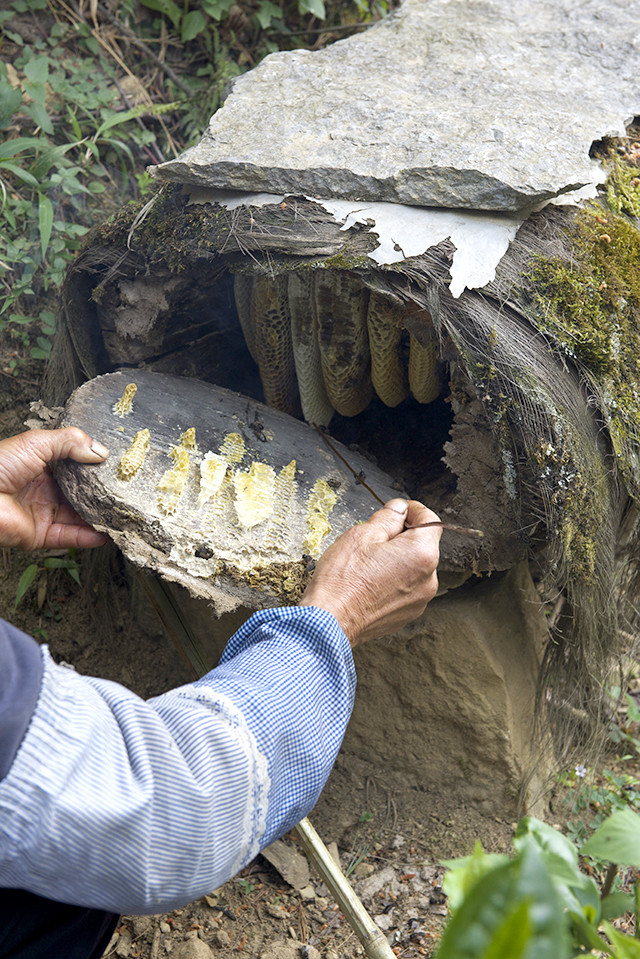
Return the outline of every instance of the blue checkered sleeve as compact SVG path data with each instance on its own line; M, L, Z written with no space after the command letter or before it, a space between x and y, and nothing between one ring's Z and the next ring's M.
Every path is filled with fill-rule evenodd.
M355 676L349 643L332 615L313 607L293 607L256 613L229 641L219 666L196 683L185 685L146 702L116 683L82 676L55 664L43 649L44 672L40 696L29 726L8 773L0 783L0 886L26 889L58 900L120 912L159 912L184 904L226 881L276 837L287 830L313 807L335 760L353 704Z

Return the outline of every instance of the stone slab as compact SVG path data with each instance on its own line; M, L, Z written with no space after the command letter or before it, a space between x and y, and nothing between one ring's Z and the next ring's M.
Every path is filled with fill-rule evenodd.
M454 208L521 211L552 197L602 179L602 170L588 155L593 140L624 133L624 123L640 111L640 43L640 5L621 0L408 0L398 11L366 31L318 52L300 51L273 54L237 81L200 143L173 160L153 169L158 177L225 189L297 193L315 196Z

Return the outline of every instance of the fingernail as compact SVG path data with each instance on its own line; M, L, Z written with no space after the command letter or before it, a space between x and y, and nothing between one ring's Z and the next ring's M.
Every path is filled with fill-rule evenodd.
M91 450L97 455L105 459L109 456L109 450L103 445L99 441L93 440L91 446Z
M398 514L403 516L407 514L408 510L408 502L399 498L388 501L384 506L392 510Z

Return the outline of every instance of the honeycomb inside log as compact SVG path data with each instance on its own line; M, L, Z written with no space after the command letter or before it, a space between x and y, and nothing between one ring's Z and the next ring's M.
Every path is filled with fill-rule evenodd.
M479 571L508 568L526 554L526 542L514 532L521 525L514 513L514 502L503 481L504 466L480 398L456 361L457 353L452 341L437 336L424 298L416 300L406 278L387 277L367 270L330 268L292 257L286 264L242 255L199 265L180 274L157 271L141 276L135 267L124 279L114 276L99 299L88 304L103 351L94 373L127 367L132 371L139 366L161 373L190 377L220 386L326 429L331 437L364 456L391 477L397 492L426 502L448 523L485 530L483 544L448 535L443 542L441 568ZM201 496L206 497L206 483L221 485L207 508L227 515L236 498L231 475L212 459L201 466L207 472ZM74 345L87 325L87 307L78 314ZM167 506L174 509L175 493L166 492ZM260 436L262 424L254 423L255 433ZM286 463L297 456L293 448Z
M331 435L362 450L398 480L398 485L411 494L425 496L436 486L448 485L441 457L453 415L446 401L446 385L438 355L434 327L424 329L421 342L403 326L405 315L402 303L378 291L370 291L357 275L346 271L298 270L276 276L235 275L234 296L240 329L259 375L262 392L252 394L273 407L293 414L299 397L302 417L311 424L329 428ZM284 316L289 321L284 335L271 335L276 315L282 329ZM263 358L267 350L256 345L270 336L271 342L268 364ZM292 353L297 389L291 387ZM434 406L427 414L424 406Z

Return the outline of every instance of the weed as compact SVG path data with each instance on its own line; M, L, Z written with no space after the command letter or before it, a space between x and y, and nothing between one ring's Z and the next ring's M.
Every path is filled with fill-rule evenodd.
M54 570L65 570L76 584L80 585L79 565L75 557L75 551L69 549L69 558L65 559L51 556L44 559L41 564L33 563L26 567L19 580L14 601L14 609L18 607L35 582L36 585L36 604L38 609L42 609L47 599L49 580L49 574Z

